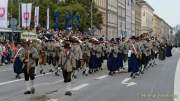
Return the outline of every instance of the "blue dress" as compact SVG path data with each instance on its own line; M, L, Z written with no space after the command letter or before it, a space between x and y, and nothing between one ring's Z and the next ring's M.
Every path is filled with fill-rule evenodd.
M20 57L16 57L15 60L14 64L13 65L14 69L14 73L21 74L23 69L23 63L20 59Z
M135 73L139 71L139 65L140 65L138 60L135 55L136 54L132 54L131 57L128 57L128 72L132 72Z
M96 55L97 54L93 54L91 51L91 54L89 62L89 68L92 69L97 69L98 67L98 59Z
M113 53L110 53L110 54L107 61L107 66L109 71L115 71L119 69L122 64L121 62L122 60L120 56L119 55L116 57L114 57Z

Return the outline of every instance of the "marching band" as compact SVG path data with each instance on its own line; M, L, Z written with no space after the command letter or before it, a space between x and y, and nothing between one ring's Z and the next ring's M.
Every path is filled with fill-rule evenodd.
M27 91L23 94L32 94L36 91L33 85L35 77L36 65L39 65L41 75L47 72L54 72L58 77L61 70L64 78L64 82L66 86L67 90L65 94L71 96L72 94L70 91L72 78L77 78L77 72L81 70L83 75L87 76L93 73L100 71L107 66L107 70L109 71L109 75L113 76L117 72L124 70L126 70L130 73L130 77L135 78L143 74L145 70L156 65L157 58L162 61L167 57L173 56L172 55L171 51L173 47L172 44L168 43L162 42L153 37L149 38L141 36L139 37L132 36L131 38L127 39L112 39L109 41L104 41L104 38L97 39L93 37L83 37L81 36L77 37L70 35L70 37L61 39L65 41L57 42L53 40L42 41L39 46L35 47L32 41L28 41L26 44L19 48L14 64L14 68L18 71L18 68L23 68L23 72L25 77L25 81L27 82ZM45 65L49 65L50 70L46 72ZM102 65L106 62L106 66ZM36 64L37 62L38 60L38 64Z

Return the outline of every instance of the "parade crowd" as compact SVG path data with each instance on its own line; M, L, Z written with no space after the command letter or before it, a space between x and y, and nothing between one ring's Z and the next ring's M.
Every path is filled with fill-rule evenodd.
M166 41L161 41L154 37L148 37L144 35L137 37L133 36L129 39L123 38L122 39L118 38L107 41L102 38L97 38L79 33L81 32L75 33L57 32L49 31L46 33L42 31L39 31L39 42L37 42L30 40L24 42L16 45L16 49L10 48L13 52L11 53L7 45L6 50L8 51L4 57L5 53L1 52L1 57L9 61L9 57L13 57L14 61L14 71L17 75L16 74L16 78L20 78L20 74L24 72L24 75L27 87L27 91L23 94L34 94L35 90L34 86L35 72L37 67L40 68L40 73L44 74L48 72L54 72L56 76L59 76L62 70L62 72L67 91L64 95L72 95L71 90L70 92L72 78L77 78L77 71L81 70L83 75L87 76L102 70L104 68L102 65L106 59L106 64L108 72L109 70L109 75L113 76L117 72L127 69L130 74L130 77L135 78L145 73L143 72L156 64L157 59L163 61L167 57L171 57L172 55L171 51L174 46ZM1 44L0 51L4 49ZM50 69L47 71L46 67L47 65ZM127 64L128 68L124 68Z

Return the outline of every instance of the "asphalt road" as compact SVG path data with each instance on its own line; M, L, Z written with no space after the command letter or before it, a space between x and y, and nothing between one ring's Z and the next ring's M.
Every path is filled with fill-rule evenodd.
M130 79L128 73L119 73L113 76L108 76L108 71L104 70L98 73L91 75L87 77L81 75L80 71L77 79L73 80L72 85L72 89L73 95L70 97L64 96L65 88L63 81L62 74L59 78L50 73L45 75L39 75L38 73L35 81L36 91L35 95L24 95L25 87L25 83L23 79L17 80L14 79L14 75L12 70L12 66L8 65L0 68L0 101L47 101L49 100L40 100L39 96L40 97L44 95L52 99L50 101L174 101L174 96L176 97L174 93L174 82L177 62L180 56L180 51L174 50L173 53L173 57L168 58L164 61L157 61L157 65L144 72L146 73L135 79Z

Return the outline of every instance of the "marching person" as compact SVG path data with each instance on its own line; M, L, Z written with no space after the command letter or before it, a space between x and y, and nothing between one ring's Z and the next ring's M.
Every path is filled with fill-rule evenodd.
M21 56L23 51L21 51L25 49L20 45L17 45L18 50L15 56L14 57L14 64L13 65L14 69L14 73L16 73L16 78L19 79L21 78L20 75L22 73L23 65L23 61L21 60Z
M88 64L89 65L90 51L90 45L88 41L86 40L84 43L83 48L82 46L83 58L85 63L84 64L84 68L83 75L84 73L87 77L88 76L89 68Z
M64 44L64 47L61 53L60 52L59 64L62 69L63 76L65 85L66 86L66 90L65 95L71 96L72 94L70 90L71 90L71 83L73 68L75 68L75 64L76 66L74 55L71 49L70 42L71 41L66 40Z
M130 44L130 48L128 54L128 71L132 73L131 74L130 77L135 78L136 74L139 70L139 64L138 57L137 44L135 44L135 38L136 37L132 36Z
M47 42L46 50L47 52L47 62L49 65L49 69L50 67L49 72L53 72L53 65L52 67L53 63L53 47L51 43L52 42Z
M89 61L89 70L90 68L89 72L90 74L96 72L96 71L98 67L98 59L96 53L97 53L96 48L97 50L97 45L98 41L93 41L91 45L90 46L91 53Z
M115 71L118 71L121 66L122 68L123 64L122 61L123 63L122 59L119 54L119 50L117 44L118 43L112 43L112 49L107 61L107 65L109 72L110 70L109 75L111 75L115 74Z
M45 74L45 72L43 66L47 65L46 64L46 56L45 47L43 46L42 45L39 53L40 56L39 59L40 70L40 74Z
M76 63L76 68L74 69L77 69L77 70L74 70L73 77L76 78L77 78L77 71L78 70L82 69L81 68L81 63L82 57L83 55L82 50L80 46L80 42L76 39L72 39L72 49Z
M36 60L38 57L39 56L38 53L37 49L35 48L34 47L30 41L28 41L28 42L25 46L24 51L23 49L23 54L21 58L22 62L23 60L24 66L23 70L26 83L27 91L24 92L24 94L34 94L35 92L34 84L35 74Z

